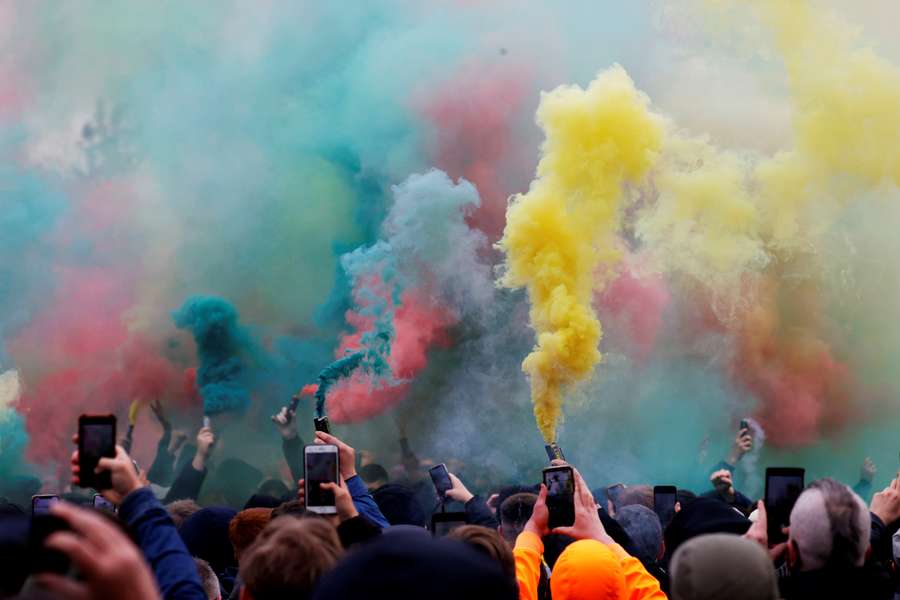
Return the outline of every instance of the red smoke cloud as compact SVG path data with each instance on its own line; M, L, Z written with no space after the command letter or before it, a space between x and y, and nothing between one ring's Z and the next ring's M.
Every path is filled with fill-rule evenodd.
M326 403L329 416L335 422L358 422L384 412L394 406L402 400L412 381L427 364L427 352L431 347L450 345L446 330L456 321L452 313L434 302L427 293L419 290L410 290L402 294L400 304L395 310L393 323L394 327L394 336L388 361L392 372L393 382L373 381L372 376L357 370L349 379L337 384L330 390ZM355 326L361 326L354 334L346 336L335 354L339 357L345 355L346 350L359 348L362 335L372 327L371 320L351 311L347 316L347 321Z

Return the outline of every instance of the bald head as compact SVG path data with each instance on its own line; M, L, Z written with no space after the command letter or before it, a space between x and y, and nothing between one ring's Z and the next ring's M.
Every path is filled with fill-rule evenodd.
M858 567L863 564L870 537L871 522L867 507L861 498L848 487L830 478L815 481L799 497L790 515L790 538L799 556L801 571L819 570L825 568Z

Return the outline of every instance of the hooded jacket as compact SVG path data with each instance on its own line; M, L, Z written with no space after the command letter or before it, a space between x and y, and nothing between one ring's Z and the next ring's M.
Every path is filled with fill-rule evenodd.
M658 581L646 571L640 561L630 555L618 544L606 545L594 540L581 540L568 545L555 564L549 581L553 600L665 600L666 596L661 590ZM525 531L518 536L514 552L520 600L537 600L543 543L540 537L531 532Z

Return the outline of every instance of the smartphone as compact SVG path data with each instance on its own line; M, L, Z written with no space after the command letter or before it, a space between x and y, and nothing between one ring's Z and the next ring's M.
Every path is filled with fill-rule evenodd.
M314 417L314 427L315 431L320 431L326 433L331 433L330 428L330 424L329 420L327 416L321 417Z
M441 463L428 470L439 498L443 501L445 497L446 492L452 489L453 485L450 479L448 470L445 464Z
M742 419L739 426L739 431L744 430L748 430L748 433L750 428L748 420Z
M434 537L444 537L452 531L457 528L467 524L466 516L466 512L441 512L432 514L431 523L431 532Z
M659 518L664 530L675 516L675 506L677 499L677 487L669 485L662 485L653 487L653 497L654 511Z
M27 547L29 570L30 574L43 573L54 573L64 575L69 573L71 565L68 556L60 551L47 548L44 543L48 537L57 531L66 531L70 529L66 521L53 515L47 514L34 513L31 519L28 536Z
M548 491L546 503L549 511L549 525L550 529L557 527L573 525L575 520L574 505L575 480L572 468L568 466L554 466L543 469L543 482Z
M93 507L99 509L106 510L113 513L117 512L116 506L111 502L98 493L93 496Z
M780 468L766 468L765 495L765 504L768 520L768 534L770 545L786 541L787 537L781 529L788 526L791 511L797 499L804 489L805 470L801 468Z
M111 473L107 471L97 474L95 470L100 459L104 457L115 458L116 428L116 419L114 415L81 415L79 419L78 440L79 464L80 468L79 477L81 487L99 490L112 488Z
M49 514L50 507L59 501L59 496L54 494L41 494L32 496L32 500L31 504L32 508L32 515L44 515Z
M339 461L338 448L331 444L316 444L305 446L304 451L305 486L305 496L306 510L321 514L336 514L335 499L333 492L322 490L319 484L328 482L337 483L339 475Z

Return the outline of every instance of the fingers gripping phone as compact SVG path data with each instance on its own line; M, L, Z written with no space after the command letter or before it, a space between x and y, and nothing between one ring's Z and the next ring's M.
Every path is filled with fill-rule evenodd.
M306 510L320 514L336 514L336 510L334 493L320 488L321 483L337 483L339 475L339 456L337 446L330 444L306 445L304 449L305 495Z
M80 486L100 490L112 488L111 475L110 471L95 473L99 460L104 457L115 458L116 420L115 415L81 415L79 419L78 442Z
M787 536L782 532L782 528L789 526L790 514L797 499L804 489L805 470L801 468L766 468L765 495L765 504L768 521L768 537L770 545L786 541Z
M549 512L549 518L548 525L551 530L557 527L574 525L575 517L574 503L575 483L574 474L572 468L568 466L555 466L543 469L543 482L548 491L546 504Z
M429 473L439 498L443 501L445 497L446 492L452 489L453 485L449 475L448 470L444 462L429 469Z
M675 516L675 506L677 499L677 487L669 485L654 486L653 490L654 498L654 511L657 515L664 530Z

